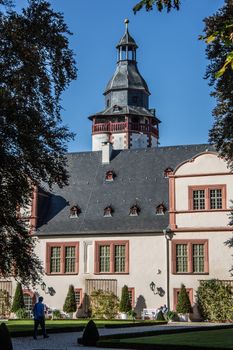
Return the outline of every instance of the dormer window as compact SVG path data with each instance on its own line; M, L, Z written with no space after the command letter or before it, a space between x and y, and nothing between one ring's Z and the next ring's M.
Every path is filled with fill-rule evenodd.
M130 208L129 215L130 216L138 216L140 212L140 210L139 206L135 204L136 205L134 205Z
M113 212L113 208L111 206L107 206L104 210L104 215L102 216L107 217L112 217Z
M164 178L168 178L170 174L171 175L173 173L173 169L170 167L169 167L165 169L164 172Z
M80 208L76 205L74 207L73 205L70 209L70 218L78 218L78 217L81 212Z
M156 208L156 215L164 215L167 210L167 209L163 203L159 204Z
M116 175L113 170L110 170L106 172L105 176L105 180L110 182L113 181L116 176Z
M116 105L114 105L113 108L113 112L119 112L122 108L120 106Z

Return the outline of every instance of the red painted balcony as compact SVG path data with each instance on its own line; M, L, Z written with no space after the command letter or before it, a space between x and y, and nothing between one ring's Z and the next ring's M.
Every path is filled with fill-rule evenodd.
M149 124L132 123L124 122L106 122L108 123L103 123L93 124L92 128L92 132L93 134L104 133L125 132L135 132L150 133L157 137L158 137L158 129Z

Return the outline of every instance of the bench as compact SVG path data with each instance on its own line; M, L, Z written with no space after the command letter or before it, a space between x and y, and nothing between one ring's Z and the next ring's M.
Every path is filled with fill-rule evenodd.
M156 319L156 316L158 312L158 309L148 309L144 308L141 314L142 320L149 319L147 318L152 319Z

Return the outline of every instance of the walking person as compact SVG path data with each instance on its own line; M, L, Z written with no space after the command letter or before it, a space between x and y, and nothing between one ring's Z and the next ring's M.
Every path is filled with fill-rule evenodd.
M39 325L41 326L42 332L44 338L48 338L49 337L46 333L45 322L45 305L41 302L43 302L43 297L39 296L38 301L34 306L33 310L34 320L34 333L33 338L36 339L37 339L37 330Z

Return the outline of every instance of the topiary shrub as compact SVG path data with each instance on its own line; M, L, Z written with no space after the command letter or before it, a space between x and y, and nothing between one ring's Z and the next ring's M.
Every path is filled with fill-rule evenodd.
M96 346L96 344L99 339L99 333L95 323L93 320L90 320L87 324L84 330L82 338L80 338L78 339L78 343L83 345L86 346Z
M13 350L12 342L11 339L9 331L5 323L1 323L0 326L0 350Z
M22 285L19 283L17 283L17 284L13 301L11 309L12 312L16 313L16 311L20 309L24 309L25 307L25 305L23 296Z
M168 321L174 321L178 320L178 316L177 312L173 311L167 311L167 313L165 315L165 319Z
M119 311L121 312L125 312L125 313L129 312L132 308L129 296L128 290L128 286L124 285L122 288L121 298L119 307Z
M52 319L61 319L61 314L60 310L53 310L52 313Z
M192 312L192 308L189 297L184 284L183 285L182 283L180 292L178 296L178 300L176 308L177 313L183 314L190 313Z
M117 296L112 292L105 291L101 290L95 290L91 293L90 298L90 305L91 317L97 318L101 318L110 319L115 318L118 312L119 306L119 302Z
M206 320L213 321L218 321L233 320L233 294L230 285L224 285L221 281L216 279L201 281L201 283L197 290L197 298L198 308L202 317Z
M22 308L18 309L15 313L17 318L20 319L27 319L28 317L28 313L26 309L25 308Z
M72 313L76 311L77 310L77 306L75 298L75 294L74 287L73 285L70 285L69 288L65 301L64 305L63 306L63 311L68 313Z
M161 310L157 313L156 320L159 321L165 321L165 319L162 311Z

